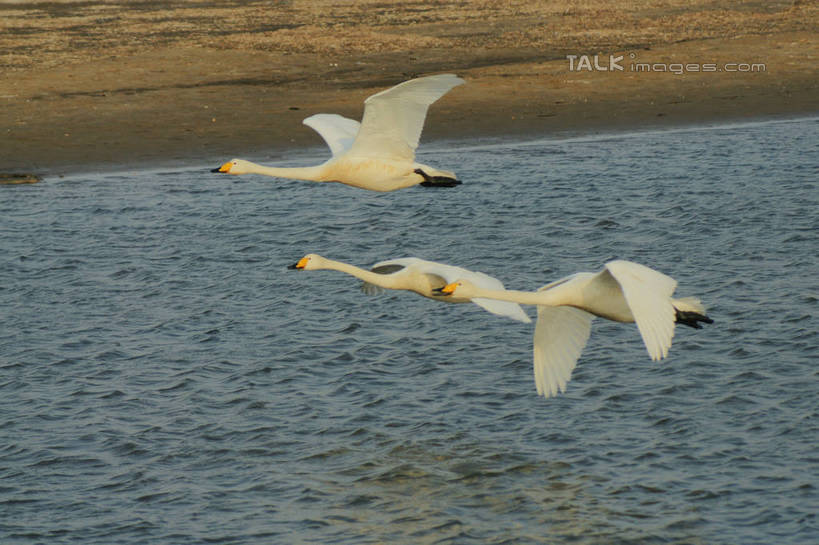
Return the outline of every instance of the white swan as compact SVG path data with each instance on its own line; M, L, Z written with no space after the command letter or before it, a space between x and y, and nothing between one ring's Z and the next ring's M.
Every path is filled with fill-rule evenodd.
M460 184L454 173L414 162L415 154L423 127L428 107L454 87L465 82L453 74L442 74L409 80L365 99L364 115L361 123L335 114L317 114L307 118L302 122L318 132L330 147L332 158L319 166L284 168L267 167L235 158L212 171L233 174L260 174L278 177L321 182L337 182L373 191L391 191L419 184L426 186L449 187Z
M619 322L636 323L651 359L655 361L666 357L671 344L676 322L699 329L699 322L713 323L698 298L671 299L678 282L664 274L637 263L619 260L607 263L602 271L596 273L580 272L545 286L534 292L486 289L466 279L457 280L441 289L441 293L463 298L482 297L517 303L538 305L538 316L534 336L534 376L538 394L548 397L564 391L579 357L590 335L591 320L596 316Z
M380 293L383 289L408 290L432 299L454 303L464 303L473 302L492 313L527 323L532 321L518 304L482 298L465 298L443 294L438 291L448 283L460 278L467 279L476 285L491 290L504 290L502 281L488 275L459 267L424 260L412 257L389 260L376 263L369 271L349 264L329 259L316 254L308 254L288 268L304 270L336 270L356 277L364 282L361 290L370 295Z

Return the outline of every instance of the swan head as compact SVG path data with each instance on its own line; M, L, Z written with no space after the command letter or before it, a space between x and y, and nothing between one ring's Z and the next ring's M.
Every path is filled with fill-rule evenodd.
M296 263L288 267L289 269L300 270L315 270L323 268L324 259L320 256L316 254L307 254Z
M210 172L234 174L235 175L251 173L251 167L252 163L241 159L233 159L225 163L219 167Z
M438 290L442 295L455 296L465 299L470 299L474 297L476 292L476 288L474 284L464 279L460 279L448 284Z

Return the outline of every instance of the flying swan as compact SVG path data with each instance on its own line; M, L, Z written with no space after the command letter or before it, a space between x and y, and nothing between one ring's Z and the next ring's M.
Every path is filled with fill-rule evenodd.
M478 297L538 306L538 315L534 335L534 377L538 394L547 397L564 391L579 357L589 338L592 319L596 316L617 322L636 323L652 361L657 361L667 356L677 322L700 330L700 322L713 323L698 298L671 299L678 282L668 276L645 266L628 261L616 260L607 263L599 273L580 272L547 285L534 292L488 289L478 285L468 279L460 279L443 287L439 292L463 299Z
M281 168L262 166L242 159L234 159L211 171L232 174L260 174L277 177L320 182L337 182L364 189L387 192L419 184L429 187L451 187L461 183L452 172L437 169L413 161L423 127L428 107L457 85L465 82L453 74L442 74L410 80L366 98L362 123L336 114L317 114L304 119L303 123L317 131L331 149L332 157L320 166Z
M465 303L472 302L492 313L527 323L532 321L518 304L490 299L454 296L440 293L440 289L450 282L460 279L467 279L475 285L490 290L504 290L502 282L494 277L462 268L424 260L414 257L394 259L376 263L369 271L349 264L329 259L316 254L308 254L287 268L305 270L335 270L354 276L364 282L362 289L366 294L373 295L381 292L385 289L407 290L435 300L453 303Z

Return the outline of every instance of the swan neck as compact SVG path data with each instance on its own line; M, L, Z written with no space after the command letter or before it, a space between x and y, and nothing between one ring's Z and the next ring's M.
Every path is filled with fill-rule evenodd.
M480 288L476 288L474 297L491 299L521 304L536 305L554 305L558 304L548 292L532 292L513 290L495 290Z
M252 164L252 173L283 178L311 181L324 181L322 177L323 165L303 167L270 167L256 164Z
M348 274L370 284L385 288L392 288L391 276L380 274L349 264L325 258L323 268L334 270Z

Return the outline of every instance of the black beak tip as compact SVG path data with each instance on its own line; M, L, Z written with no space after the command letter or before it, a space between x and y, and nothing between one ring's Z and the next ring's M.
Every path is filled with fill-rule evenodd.
M296 264L292 264L287 267L287 269L292 270L298 270L297 262Z
M211 169L210 172L215 173L220 173L221 171L221 167L216 167L218 168Z

